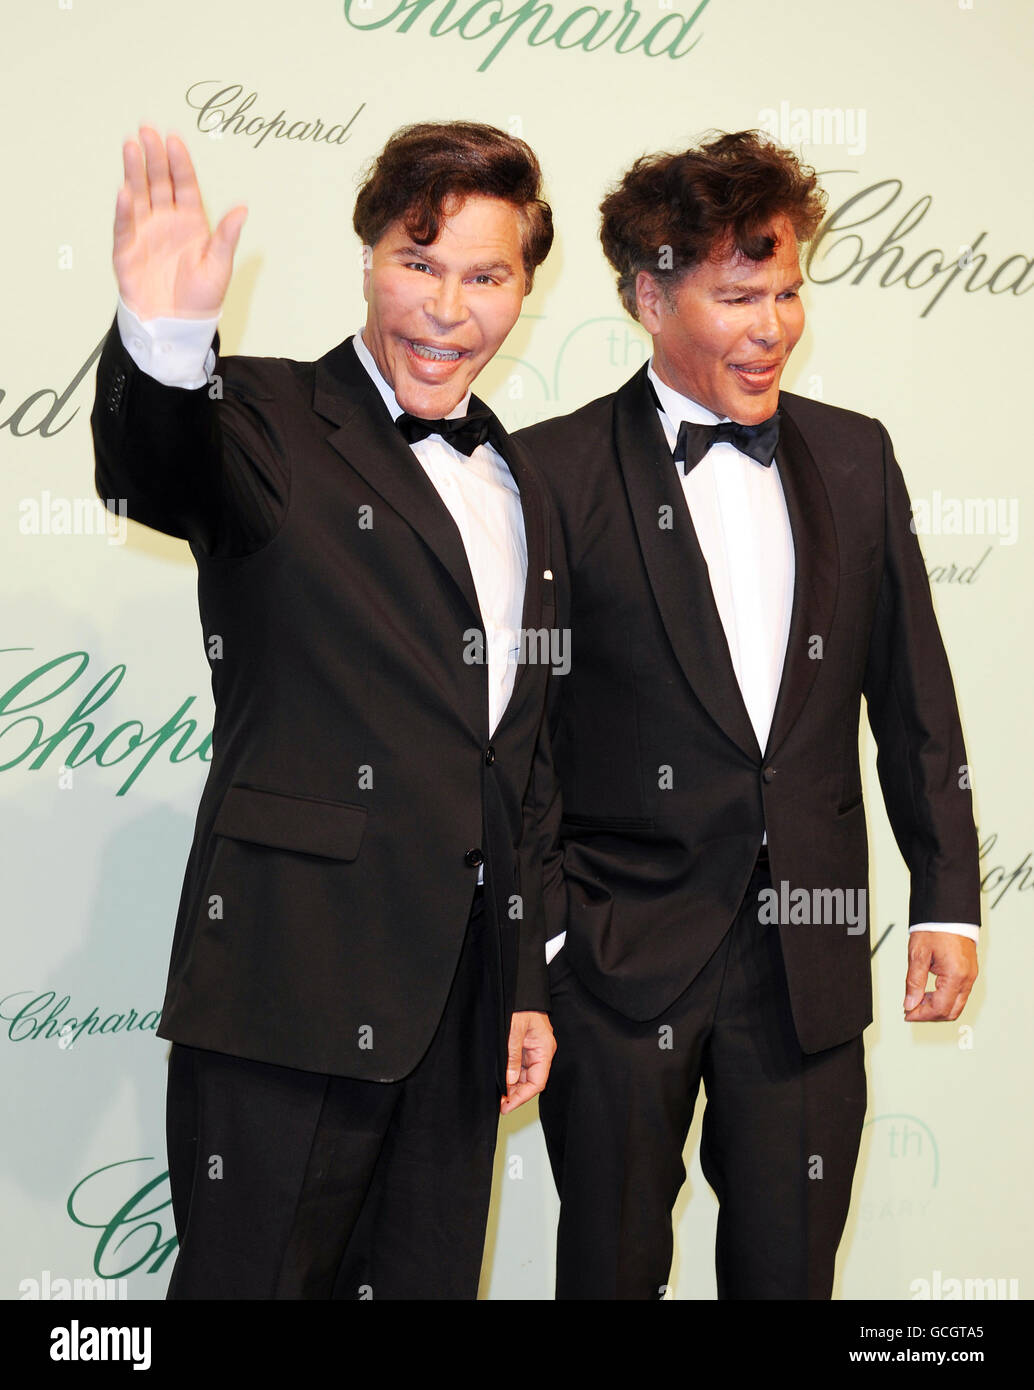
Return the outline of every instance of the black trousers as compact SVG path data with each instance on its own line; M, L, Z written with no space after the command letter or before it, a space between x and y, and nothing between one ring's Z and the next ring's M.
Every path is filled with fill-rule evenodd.
M499 1110L500 1010L498 940L478 894L447 1005L430 1048L414 1072L400 1082L378 1083L310 1073L173 1044L169 1063L167 1117L170 1183L179 1247L167 1297L171 1299L475 1299L483 1254Z
M758 923L758 892L771 884L766 865L759 863L733 925L704 969L666 1013L646 1023L632 1022L610 1009L580 984L561 951L549 967L557 1051L539 1109L561 1205L557 1261L557 1298L656 1299L665 1291L672 1261L672 1208L686 1175L682 1157L701 1079L706 1090L701 1149L702 1170L719 1199L716 1264L719 1299L825 1299L831 1296L835 1256L847 1214L866 1101L862 1038L812 1056L801 1053L793 1026L777 926Z

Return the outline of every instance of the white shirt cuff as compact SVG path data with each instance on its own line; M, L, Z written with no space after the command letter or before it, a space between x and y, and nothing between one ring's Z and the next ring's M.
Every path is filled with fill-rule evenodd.
M119 295L117 323L121 339L126 351L140 370L164 385L192 389L203 387L210 379L216 358L211 348L219 317L200 319L157 317L143 322L125 303Z
M909 934L919 931L944 932L961 935L979 944L979 927L971 924L927 922L911 924L909 928Z

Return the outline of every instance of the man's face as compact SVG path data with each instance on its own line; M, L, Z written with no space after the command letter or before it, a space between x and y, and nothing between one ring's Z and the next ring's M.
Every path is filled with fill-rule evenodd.
M400 220L388 227L368 254L363 287L368 310L363 339L403 409L421 418L444 418L463 398L476 377L500 347L519 316L526 288L518 213L512 205L494 198L473 196L456 205L442 221L438 240L427 246L417 246Z
M804 309L798 294L802 283L796 239L788 217L777 218L767 230L778 239L773 255L765 261L754 261L735 253L698 264L677 285L670 308L661 289L647 272L641 272L636 283L641 322L654 338L654 367L663 382L714 412L744 424L757 424L777 410L780 378L786 362L804 328Z

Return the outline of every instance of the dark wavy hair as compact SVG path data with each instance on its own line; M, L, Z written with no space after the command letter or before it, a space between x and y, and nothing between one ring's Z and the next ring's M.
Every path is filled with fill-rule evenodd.
M477 196L496 198L513 205L519 216L526 292L530 291L535 269L545 260L554 239L551 207L541 196L542 175L537 158L527 143L488 125L457 121L412 124L395 131L366 173L355 204L353 226L364 245L374 246L390 225L400 220L417 245L429 245L438 238L446 207L453 199Z
M707 140L679 154L662 153L640 157L602 201L600 235L605 255L617 272L617 288L623 304L632 317L638 319L635 284L639 271L649 271L670 301L680 279L703 260L737 251L753 261L771 257L777 240L768 233L774 217L788 216L799 244L812 239L825 212L826 198L814 170L755 130L734 133L710 132Z

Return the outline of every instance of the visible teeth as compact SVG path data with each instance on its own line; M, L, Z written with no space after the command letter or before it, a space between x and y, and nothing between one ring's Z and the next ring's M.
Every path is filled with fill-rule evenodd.
M460 355L459 351L434 348L411 342L411 346L417 355L432 360L457 360Z
M771 367L741 367L737 370L753 374L760 374L771 370Z

